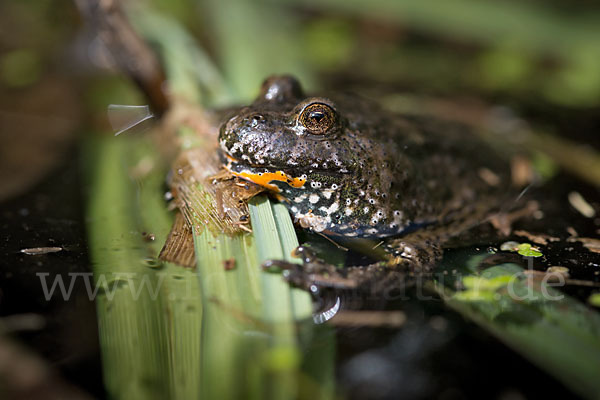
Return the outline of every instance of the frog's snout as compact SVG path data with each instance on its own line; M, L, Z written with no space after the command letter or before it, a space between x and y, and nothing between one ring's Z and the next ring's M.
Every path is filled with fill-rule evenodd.
M222 125L219 134L219 144L222 150L229 155L247 164L255 165L268 166L278 165L282 156L280 149L278 138L282 136L282 127L268 122L269 115L262 113L250 111L233 116Z
M220 129L219 136L219 142L220 146L225 152L230 153L236 152L239 145L236 146L237 143L242 143L242 135L240 135L240 131L238 128L244 116L237 115L232 117L223 124Z

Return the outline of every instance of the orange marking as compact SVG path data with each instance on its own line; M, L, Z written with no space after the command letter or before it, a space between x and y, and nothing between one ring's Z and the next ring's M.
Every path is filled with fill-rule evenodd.
M237 173L232 171L230 172L235 175L248 180L252 182L276 192L278 192L281 190L275 185L269 183L275 181L280 181L285 182L289 185L295 188L301 188L305 183L307 179L300 178L290 177L282 171L278 171L274 173L268 172L263 173L259 174L254 174L246 172Z

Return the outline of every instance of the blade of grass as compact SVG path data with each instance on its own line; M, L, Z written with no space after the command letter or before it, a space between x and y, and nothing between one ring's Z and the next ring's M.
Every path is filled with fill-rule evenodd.
M272 207L274 217L282 248L283 257L286 261L300 263L300 259L293 257L292 253L299 245L297 236L289 218L289 213L286 207L281 203L274 203ZM292 290L291 297L291 302L294 314L298 318L306 318L312 311L312 303L309 297L304 295L302 291L296 290Z
M88 215L87 221L90 250L96 284L100 289L97 301L100 340L107 391L116 397L139 398L162 398L169 393L169 385L152 385L153 382L161 382L164 375L169 376L168 349L166 345L166 332L160 308L150 292L142 289L138 292L143 282L157 283L157 271L145 265L143 261L147 256L142 236L137 228L136 212L132 187L126 174L127 167L125 163L127 151L122 142L106 140L89 141L85 154L95 161L90 171L92 188L89 194Z
M263 314L265 319L273 324L273 334L270 341L269 357L274 376L271 379L271 398L293 398L297 388L294 373L301 357L297 345L294 322L303 315L294 315L294 309L292 303L292 289L284 282L279 274L260 273L263 292ZM270 259L285 259L283 247L271 205L268 199L260 196L250 201L249 208L255 236L260 239L257 243L258 259L261 263ZM288 214L278 222L283 224L290 219ZM303 293L304 297L308 297L308 293ZM310 316L310 308L308 314L303 317Z

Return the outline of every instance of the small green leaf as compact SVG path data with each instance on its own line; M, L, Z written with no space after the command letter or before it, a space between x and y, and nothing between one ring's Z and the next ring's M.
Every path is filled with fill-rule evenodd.
M489 279L482 277L472 276L468 276L463 279L463 284L466 288L471 289L489 291L494 291L509 284L513 277L509 275L503 275Z
M454 301L455 300L467 302L473 302L478 301L491 302L496 300L496 294L490 291L474 290L465 290L467 291L457 292L453 297Z
M534 248L532 248L532 245L528 243L521 243L517 248L517 253L521 255L527 257L541 257L543 254Z

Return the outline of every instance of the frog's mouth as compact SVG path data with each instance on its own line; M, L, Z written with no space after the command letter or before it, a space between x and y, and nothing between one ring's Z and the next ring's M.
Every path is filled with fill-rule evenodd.
M277 170L274 172L268 172L262 167L260 172L257 170L260 168L242 164L238 160L226 153L224 153L225 157L227 158L228 162L224 164L225 169L234 175L264 187L276 193L278 193L282 190L276 185L270 182L276 181L285 182L290 186L296 188L302 188L306 182L306 176L295 177L286 173L281 170Z

